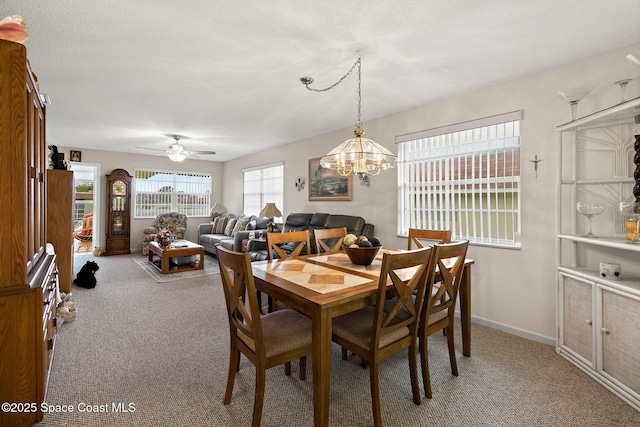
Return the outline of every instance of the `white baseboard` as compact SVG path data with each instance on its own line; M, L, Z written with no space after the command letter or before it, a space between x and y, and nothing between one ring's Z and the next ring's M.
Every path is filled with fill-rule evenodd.
M497 322L474 316L472 316L471 319L472 323L476 323L480 325L485 326L518 336L555 347L556 345L556 339L553 337L548 337L533 333L529 331L517 328ZM460 313L456 312L456 316L458 317Z

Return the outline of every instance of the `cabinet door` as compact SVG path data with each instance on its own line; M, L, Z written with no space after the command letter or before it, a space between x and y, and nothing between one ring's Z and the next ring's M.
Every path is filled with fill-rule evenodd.
M634 298L604 289L602 290L602 371L623 384L637 394L636 398L640 398L640 298Z
M592 368L594 359L593 354L593 297L594 287L593 283L572 277L563 275L563 340L562 344L584 359Z

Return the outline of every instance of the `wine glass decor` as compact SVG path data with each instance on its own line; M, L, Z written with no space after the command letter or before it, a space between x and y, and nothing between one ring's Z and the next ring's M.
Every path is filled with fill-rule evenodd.
M592 231L592 222L594 216L600 214L604 211L605 207L604 203L600 202L585 202L579 201L576 206L579 213L585 216L588 220L589 225L589 229L588 233L583 236L585 237L592 238L596 238Z
M582 99L594 89L594 85L584 85L566 91L562 91L558 92L561 97L570 104L571 110L571 120L575 120L577 117L577 108L578 102Z

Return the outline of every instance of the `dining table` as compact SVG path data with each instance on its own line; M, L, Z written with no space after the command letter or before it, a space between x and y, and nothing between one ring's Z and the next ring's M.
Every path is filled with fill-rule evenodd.
M256 289L267 294L275 300L279 300L310 317L312 321L312 351L314 426L328 426L330 393L332 344L332 320L336 317L362 308L375 303L382 263L383 254L404 251L399 249L382 248L370 265L354 265L344 252L329 254L315 254L299 257L252 262L252 268ZM464 356L470 357L470 294L471 266L475 261L466 258L459 293L459 298L463 351Z

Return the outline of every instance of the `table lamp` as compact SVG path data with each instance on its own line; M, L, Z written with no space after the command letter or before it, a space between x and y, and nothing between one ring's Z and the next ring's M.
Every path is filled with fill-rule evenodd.
M266 203L265 207L264 207L260 213L260 217L266 217L270 218L268 225L268 232L273 232L275 224L273 222L273 217L281 217L282 215L281 211L275 206L275 203Z
M212 220L216 217L220 216L222 214L227 212L227 210L221 202L216 202L211 209L210 213L211 215Z

